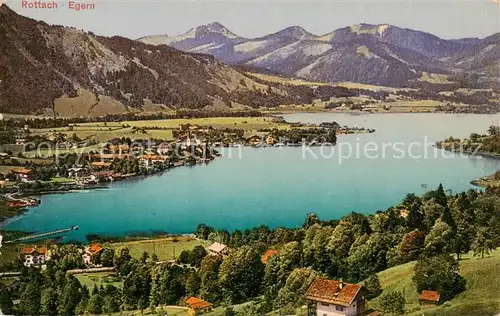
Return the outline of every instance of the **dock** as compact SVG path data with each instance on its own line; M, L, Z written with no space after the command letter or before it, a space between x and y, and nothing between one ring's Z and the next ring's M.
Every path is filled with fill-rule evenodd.
M24 241L28 240L41 238L49 236L68 232L76 230L80 229L79 228L78 226L72 226L69 228L61 229L39 234L31 235L23 237L8 241L4 242L4 244L8 244L18 242Z

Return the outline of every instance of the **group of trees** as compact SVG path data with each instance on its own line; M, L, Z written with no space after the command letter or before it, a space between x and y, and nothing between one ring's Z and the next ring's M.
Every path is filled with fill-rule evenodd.
M368 291L368 299L381 295L380 284L375 274L389 267L418 259L413 279L419 290L438 290L447 301L465 288L465 280L460 276L457 261L452 255L459 256L471 250L482 256L499 244L498 237L487 232L500 230L500 197L494 192L477 192L473 190L455 195L447 195L441 184L437 190L432 190L420 197L409 193L399 205L369 216L353 213L340 220L322 221L314 214L309 214L302 227L295 229L280 228L272 230L265 226L230 233L200 224L195 232L198 238L225 243L231 247L229 255L223 257L208 255L202 246L181 253L176 263L156 264L157 258L146 253L140 258L132 258L127 248L105 249L96 261L106 266L114 266L119 277L125 283L121 290L110 285L89 290L71 276L65 276L64 271L83 265L73 245L63 246L45 271L23 270L22 285L17 292L0 291L0 301L9 308L10 301L19 297L23 303L17 312L28 314L38 314L50 311L67 314L85 311L92 313L108 313L120 310L142 309L164 305L182 304L188 296L198 296L217 305L229 305L252 300L260 302L244 312L258 315L277 309L287 313L304 304L303 296L311 282L318 276L363 283ZM393 312L401 308L401 294L385 292L379 307ZM279 250L264 265L261 261L261 255L268 249ZM386 307L384 301L394 301Z

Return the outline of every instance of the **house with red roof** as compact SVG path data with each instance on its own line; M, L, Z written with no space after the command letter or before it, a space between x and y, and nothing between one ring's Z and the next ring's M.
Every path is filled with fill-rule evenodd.
M204 313L209 312L212 310L212 304L203 300L199 298L193 297L189 297L186 301L186 303L189 309L188 315L191 316L203 315Z
M440 300L440 293L436 291L427 290L423 290L419 298L420 305L423 307L430 307L438 305Z
M316 278L307 291L304 298L309 301L308 306L308 316L335 316L342 315L351 316L364 315L366 308L366 303L364 297L364 289L361 285L348 283L341 280L332 280L321 278Z
M92 265L93 263L93 258L98 255L103 249L101 245L97 243L95 243L85 247L84 252L82 256L85 264L88 266Z
M267 250L261 257L261 261L263 264L267 264L268 260L273 256L277 254L277 250L271 249L269 250Z
M45 247L40 248L34 247L27 247L22 249L21 253L21 257L24 261L24 265L27 267L42 267L45 263L47 261L50 259L49 252L47 248Z

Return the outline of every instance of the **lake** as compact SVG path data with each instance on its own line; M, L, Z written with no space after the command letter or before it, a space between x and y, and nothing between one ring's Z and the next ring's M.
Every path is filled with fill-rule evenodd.
M409 114L382 114L354 115L319 113L285 115L287 121L316 123L335 120L342 125L376 128L375 134L340 135L336 147L293 148L225 148L222 157L207 165L176 168L154 176L113 183L111 189L43 196L41 205L10 222L5 229L42 232L77 225L81 229L67 235L67 239L85 240L85 235L91 233L119 236L136 232L166 231L170 233L190 233L201 223L230 230L250 228L259 225L296 227L302 224L308 212L315 212L323 219L338 219L352 211L370 213L387 208L401 201L406 193L422 194L441 183L453 193L471 188L470 181L481 176L490 175L498 169L500 160L451 154L434 148L431 143L451 136L464 138L472 132L485 133L489 125L498 124L498 115Z

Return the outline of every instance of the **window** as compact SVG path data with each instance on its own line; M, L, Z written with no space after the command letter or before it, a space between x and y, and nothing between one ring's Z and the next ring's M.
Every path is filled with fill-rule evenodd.
M342 306L336 306L336 311L344 311L344 307Z
M324 306L330 306L328 305L330 304L326 303L321 302L321 305Z

